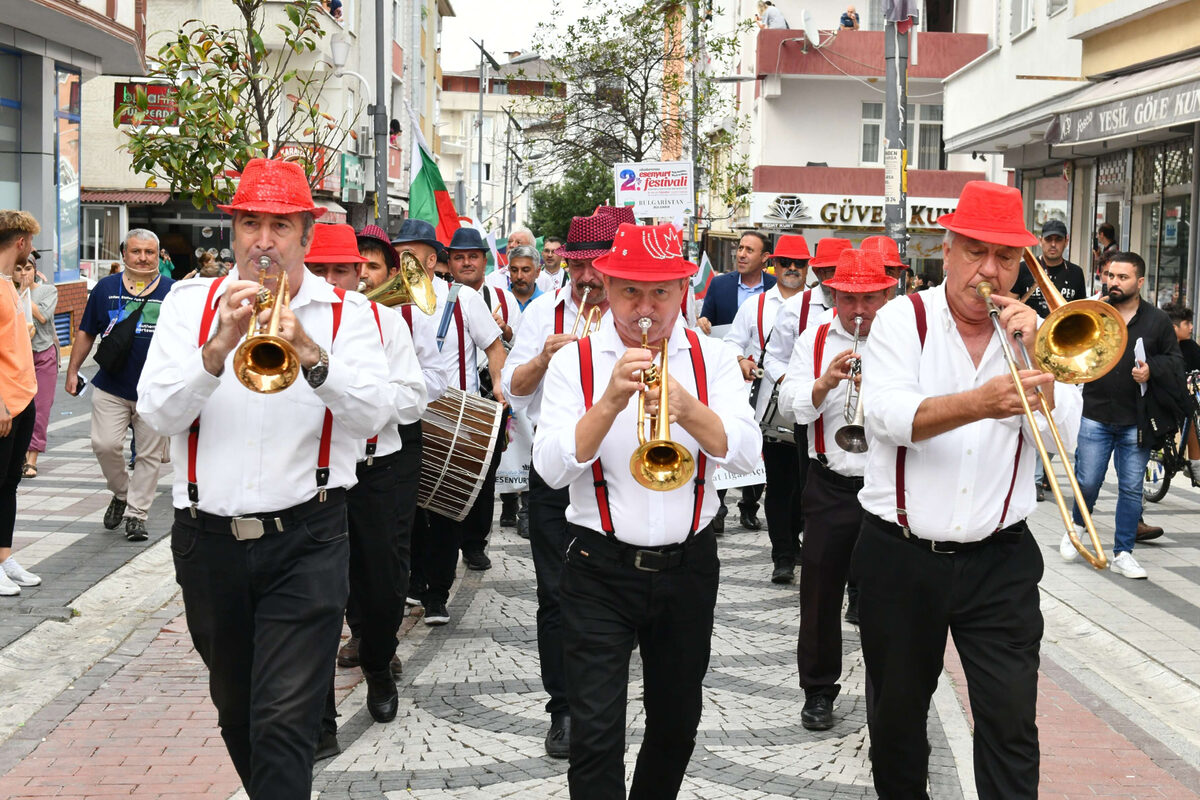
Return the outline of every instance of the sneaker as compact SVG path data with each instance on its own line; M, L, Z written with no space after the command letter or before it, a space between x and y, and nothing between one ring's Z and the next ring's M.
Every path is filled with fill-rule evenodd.
M13 596L20 595L21 587L12 581L3 570L0 570L0 596Z
M1059 552L1062 559L1067 562L1075 561L1080 555L1071 540L1068 534L1064 534L1059 546ZM1081 542L1083 536L1087 536L1086 531L1082 527L1077 525L1077 536L1082 533Z
M1130 552L1121 552L1116 555L1111 562L1110 567L1112 571L1132 579L1146 579L1148 575L1145 569L1140 566Z
M0 564L3 573L11 582L20 587L31 587L40 585L42 581L40 577L29 572L19 565L19 563L11 556Z
M145 520L133 517L127 517L125 520L125 537L127 541L134 542L145 541L148 537L148 532L145 524Z
M424 622L427 626L438 626L447 624L450 620L450 616L446 604L438 601L432 601L426 603L425 609Z
M113 496L105 512L103 519L103 524L106 529L113 530L119 526L124 516L127 505L126 501Z
M476 571L484 571L490 569L492 564L488 556L482 551L463 551L463 560L469 570Z

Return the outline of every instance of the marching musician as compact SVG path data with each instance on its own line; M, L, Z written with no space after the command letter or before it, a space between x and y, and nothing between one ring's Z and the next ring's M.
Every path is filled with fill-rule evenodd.
M361 445L356 469L357 483L346 493L350 541L350 604L354 607L359 639L358 659L367 685L367 710L376 722L391 722L395 717L399 702L391 668L396 649L408 578L411 527L402 528L401 439L398 426L417 423L426 406L426 389L408 328L397 311L371 302L371 311L386 358L390 415L382 429ZM317 225L305 262L309 271L327 282L342 296L359 288L362 258L353 228L347 224ZM336 714L333 705L333 682L331 678L318 755L336 753Z
M942 248L946 279L941 286L888 303L875 317L861 363L868 450L860 501L866 514L850 566L858 582L862 649L872 697L868 713L875 788L885 798L926 798L929 746L925 730L929 703L943 665L947 633L952 634L965 671L973 715L976 784L981 800L1037 797L1039 758L1036 712L1038 653L1043 628L1037 585L1043 570L1042 555L1024 519L1036 506L1032 477L1037 451L987 307L976 288L982 280L992 285L1000 323L1011 339L1017 331L1032 349L1038 318L1035 310L1006 295L1018 275L1022 248L1037 241L1025 228L1021 195L1017 189L980 181L966 183L954 212L938 219L948 232ZM1054 383L1050 374L1025 369L1019 373L1024 394L1033 408L1039 405L1033 390L1042 387L1066 442L1072 441L1080 419L1081 399L1074 387ZM1039 429L1047 424L1038 411Z
M725 340L742 352L738 359L745 380L752 384L751 399L756 418L761 424L771 399L773 384L766 381L762 372L755 376L755 369L760 370L778 311L787 300L803 292L810 254L805 238L800 235L781 235L770 258L775 268L777 283L763 293L740 306ZM763 459L766 476L766 494L763 502L772 549L773 572L770 579L775 583L789 583L793 580L802 523L800 516L797 455L794 442L782 440L764 429Z
M308 800L319 722L334 663L348 592L346 489L354 485L359 441L380 429L391 412L387 367L370 307L362 296L350 292L344 299L303 267L315 219L325 211L314 204L301 166L279 160L253 159L247 164L231 204L220 207L232 215L232 244L238 270L225 278L187 280L176 285L166 299L138 387L138 410L160 434L171 436L175 515L171 545L192 641L210 671L210 687L223 739L250 798ZM276 276L287 275L291 302L278 311L279 337L290 344L301 370L293 384L275 394L252 391L235 376L234 356L256 311L262 257L267 258L265 289L279 288ZM262 324L276 312L267 307L258 315Z
M393 244L398 253L411 252L424 267L434 287L437 303L432 317L437 321L436 345L450 364L451 385L469 394L481 394L481 371L477 367L477 351L485 354L487 380L497 401L505 402L499 379L506 355L501 332L481 294L456 279L452 286L434 275L439 245L432 225L422 220L410 218L405 220ZM460 544L479 538L476 531L490 531L495 494L482 487L474 504L462 521L457 522L418 511L414 525L412 574L410 578L410 594L424 603L424 624L434 626L447 624L450 619L446 605L454 579ZM481 549L465 559L470 569L487 569L491 565ZM492 478L486 485L493 486L496 461L488 466ZM431 530L431 524L440 524L437 531Z
M886 272L879 252L846 249L840 253L835 273L823 286L834 291L835 312L830 321L808 328L799 339L778 399L789 408L798 424L807 425L809 466L803 495L805 541L801 554L800 603L801 614L797 654L799 681L806 697L800 723L808 730L827 730L833 726L833 704L840 690L842 647L840 611L851 557L862 522L862 509L857 499L867 458L865 452L852 452L840 447L838 436L854 412L859 380L857 345L867 339L875 313L889 300L898 284Z
M543 404L534 446L534 467L551 488L569 487L568 544L560 585L567 694L571 717L569 784L572 799L625 798L623 763L629 659L635 643L640 650L644 679L645 734L630 793L633 798L676 798L694 744L702 706L702 683L708 664L719 568L711 521L718 503L710 482L717 464L737 473L754 469L762 442L735 358L722 342L709 340L681 324L680 303L696 267L683 259L681 235L672 225L644 226L621 224L611 250L595 260L611 309L594 335L564 346L550 363L543 391L553 402ZM642 379L657 362L655 381L669 388L668 408L658 407L659 388L645 396L647 415L666 414L673 424L672 440L694 460L694 476L679 470L677 488L653 491L634 477L631 459L638 445L638 394L647 388Z
M601 274L593 267L593 259L608 252L620 222L634 222L632 209L622 207L613 212L573 218L563 250L568 278L565 286L531 303L524 313L520 332L507 359L502 377L504 390L516 413L526 414L535 430L539 422L543 395L543 382L553 354L585 334L589 314L594 310L599 318L607 312L608 302ZM563 662L562 625L559 590L564 555L568 539L566 513L570 495L565 487L550 488L532 464L528 475L529 537L537 585L537 632L540 670L544 688L550 697L545 708L552 721L544 743L547 754L555 758L568 758L571 726Z

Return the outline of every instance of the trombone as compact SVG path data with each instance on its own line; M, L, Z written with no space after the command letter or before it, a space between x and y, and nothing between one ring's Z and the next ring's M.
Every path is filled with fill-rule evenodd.
M840 448L851 453L862 453L867 451L864 423L864 412L860 391L857 387L854 379L861 376L861 359L856 358L851 366L848 378L849 384L843 411L843 417L846 424L837 431L834 438ZM855 315L853 351L857 354L860 342L862 315Z
M366 291L365 281L360 283L359 291L364 293L368 299L388 307L410 304L414 305L426 315L432 315L436 307L436 295L430 278L415 255L406 250L400 254L400 267L398 273L374 289Z
M266 394L276 393L290 386L297 378L300 368L299 358L292 344L278 335L281 313L288 303L288 281L286 271L281 269L274 294L265 287L270 258L262 255L259 260L258 276L259 290L254 301L254 311L250 318L247 336L235 351L233 363L234 374L241 383L254 392ZM265 331L259 324L259 314L268 308L272 311Z
M641 485L654 491L668 491L686 484L692 477L695 471L694 459L689 451L677 442L671 441L669 432L667 338L661 343L661 370L652 366L643 372L642 381L646 386L646 391L640 392L638 399L638 446L630 460L630 470L635 480ZM658 414L648 415L645 409L646 392L659 389ZM642 333L642 347L649 349L648 330L652 323L649 318L641 318L638 323ZM645 432L649 421L650 433Z
M591 286L585 286L583 291L579 307L569 335L573 336L587 337L598 328L602 314L600 307L594 304L584 317L584 312L586 308L587 297L591 290ZM582 319L583 327L581 334L579 330L579 325Z
M1078 384L1096 380L1112 369L1124 353L1128 335L1124 321L1112 306L1099 301L1083 299L1067 303L1050 281L1029 249L1024 248L1023 258L1051 311L1036 333L1033 360L1020 333L1013 334L1020 348L1024 368L1036 368L1052 374L1056 381ZM1050 457L1021 384L1017 362L999 318L999 310L991 298L994 288L988 281L979 281L975 291L986 303L991 320L999 336L1003 353L1031 430L1069 540L1082 556L1097 569L1104 570L1108 562L1045 395L1039 387L1036 391L1042 412L1062 460L1071 489L1095 553L1088 551L1077 534L1057 479L1052 479L1053 473Z

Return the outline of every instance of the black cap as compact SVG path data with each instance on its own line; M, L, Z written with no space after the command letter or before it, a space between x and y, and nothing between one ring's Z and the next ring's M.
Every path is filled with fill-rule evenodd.
M1067 228L1063 221L1056 219L1050 219L1043 224L1040 237L1044 238L1055 235L1067 238Z

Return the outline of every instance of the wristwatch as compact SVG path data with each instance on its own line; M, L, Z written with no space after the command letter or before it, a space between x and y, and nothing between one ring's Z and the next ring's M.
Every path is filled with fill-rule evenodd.
M319 347L319 358L316 364L306 368L302 367L302 371L307 381L311 388L315 389L321 386L327 378L329 361L328 354L324 349Z

